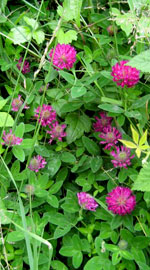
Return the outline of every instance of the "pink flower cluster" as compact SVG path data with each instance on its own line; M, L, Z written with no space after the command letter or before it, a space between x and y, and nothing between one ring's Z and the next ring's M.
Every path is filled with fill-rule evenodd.
M26 60L25 59L21 72L24 74L31 72L30 71L30 66L28 61ZM20 71L22 64L22 62L23 58L21 57L18 62L17 67Z
M50 57L50 62L51 60L54 66L55 67L61 69L61 70L65 68L69 70L70 69L72 68L74 63L76 60L76 51L73 47L68 44L57 44L55 48L51 50L49 55Z
M3 137L2 137L4 141L5 142L0 143L3 145L13 146L16 145L20 145L23 139L15 136L16 135L12 134L12 129L10 129L9 133L6 134L5 130L3 133Z
M117 83L117 85L122 87L122 89L125 85L129 88L132 87L138 83L139 79L139 77L140 71L135 68L131 67L132 66L124 65L129 61L127 61L124 60L117 63L112 67L112 71L111 74L113 77L113 81Z
M115 188L107 195L106 200L108 206L108 210L112 211L115 214L121 215L122 216L130 213L134 210L136 203L136 199L132 192L129 188L119 186Z
M41 125L45 127L48 126L50 130L47 130L47 133L50 134L50 138L49 143L51 144L54 139L59 139L57 140L62 141L62 138L66 136L67 135L65 131L64 133L64 129L66 128L66 124L64 124L60 125L56 119L57 115L55 110L49 105L43 104L42 108L40 105L36 110L36 112L34 116L38 119L39 123L41 123Z
M44 168L47 163L43 157L39 155L35 156L31 159L29 166L28 167L28 168L33 171L38 172L40 168L41 169Z
M95 201L91 195L85 192L79 192L78 194L77 192L78 201L79 205L84 209L86 209L92 211L96 211L96 209L98 206L97 202Z
M99 137L104 140L100 141L100 144L105 145L104 149L107 150L112 150L109 154L115 158L111 161L113 163L114 167L121 167L128 168L126 167L131 165L131 164L130 160L133 159L134 155L130 156L130 149L127 148L123 146L120 147L116 146L119 142L119 139L122 139L122 135L119 130L114 127L111 126L112 118L107 116L106 113L102 112L98 114L102 117L101 118L95 117L96 121L97 119L96 123L93 124L94 130L96 132L100 132Z
M13 100L11 106L12 104L12 109L11 110L16 112L17 110L18 112L21 106L22 106L23 102L21 98L21 95L18 95L18 97L14 99ZM25 105L24 108L25 109L29 109L29 107Z

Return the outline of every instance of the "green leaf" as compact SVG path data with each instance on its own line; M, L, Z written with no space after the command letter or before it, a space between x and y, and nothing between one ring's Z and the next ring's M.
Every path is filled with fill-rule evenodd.
M68 124L66 131L67 135L67 140L68 144L72 143L74 141L79 138L83 135L84 131L88 132L89 128L91 124L91 123L87 116L85 115L80 115L77 113L71 113L67 116L66 121L67 125Z
M102 165L102 161L103 161L101 157L99 156L95 157L94 156L91 160L91 169L93 173L95 173L99 170Z
M73 75L65 71L61 70L60 69L59 73L67 82L73 85L75 81L75 79Z
M60 182L57 182L53 185L51 186L49 190L49 194L54 194L58 192L63 184L63 181L58 181Z
M52 268L55 270L68 270L68 269L62 262L57 260L53 260L51 263Z
M111 229L113 230L119 227L122 223L122 217L118 215L116 217L115 215L112 219L111 224Z
M140 137L139 146L141 146L146 143L147 139L147 129L143 134L141 138Z
M22 162L24 162L25 158L25 154L23 150L20 145L15 145L14 147L13 145L12 151L15 157Z
M85 136L83 136L82 139L84 146L91 155L98 155L100 152L100 147L92 140Z
M132 104L131 108L134 109L140 108L144 106L146 103L147 102L150 100L150 94L144 96L140 98L139 98Z
M68 1L70 2L70 7L73 9L74 13L74 18L78 27L80 27L80 14L83 0L72 0Z
M61 113L64 113L76 111L78 109L84 104L80 102L70 102L68 103L63 105L61 109Z
M7 241L10 242L15 242L20 241L24 239L24 233L20 231L14 231L7 234Z
M33 34L33 38L36 40L37 44L41 44L45 39L45 35L43 31L41 30L36 30L38 31L34 31Z
M134 149L138 148L136 147L138 146L133 143L129 141L125 140L123 140L119 139L119 141L123 143L123 144L129 148Z
M71 164L76 162L76 159L74 155L68 152L63 152L61 155L61 160L66 163L71 163Z
M40 155L44 157L50 157L51 153L51 151L47 149L44 145L39 145L41 146L35 146L35 152L39 155Z
M33 139L24 139L21 144L21 147L24 149L31 149L33 146Z
M144 249L149 245L150 241L150 237L141 236L137 236L135 237L134 238L134 242L133 240L132 246L137 249Z
M61 159L60 161L59 157L54 157L50 159L48 163L48 170L50 177L52 177L56 174L59 169L61 165Z
M147 192L145 191L150 191L150 164L149 162L146 166L145 164L145 167L141 169L136 180L135 181L132 189L135 190L143 191Z
M23 18L26 23L30 26L32 27L32 29L36 30L39 26L38 22L35 20L31 18L24 16Z
M125 32L128 37L129 35L132 31L134 25L135 24L131 22L137 21L136 20L136 16L132 13L128 12L128 13L121 14L119 10L115 8L112 8L112 14L115 18L116 24L120 26L123 31Z
M63 29L62 28L57 32L57 36L56 34L58 41L58 43L62 44L66 44L70 43L74 40L77 40L77 32L74 30L70 30L64 33Z
M4 107L8 100L9 99L1 99L0 102L0 110Z
M51 194L52 195L49 195L46 199L46 200L52 207L57 208L59 207L59 202L56 196L55 196Z
M133 260L133 256L132 253L126 250L120 250L120 255L124 258L128 260Z
M112 264L115 265L119 263L121 259L120 252L114 252L112 255Z
M120 114L121 113L125 111L123 109L116 105L110 104L101 104L103 105L99 105L98 107L106 111Z
M3 12L5 12L5 8L7 4L7 1L9 0L1 0L1 8Z
M66 212L70 213L74 213L78 212L80 208L79 207L77 200L77 198L76 193L73 192L69 190L67 190L67 195L65 199L65 204L64 202L61 206Z
M75 268L79 268L83 260L83 255L81 251L75 251L73 257L72 261L73 265Z
M100 270L104 269L104 264L105 266L107 261L106 257L104 257L103 253L102 255L96 256L95 256L89 260L88 261L85 265L84 270L93 270L91 269L96 270ZM111 269L114 270L113 266Z
M14 123L14 121L11 115L5 112L0 112L0 127L5 127L3 126L8 127L12 127Z
M149 73L150 71L150 50L147 50L134 57L128 62L128 65L134 67L143 72Z
M71 94L72 98L77 98L83 96L85 93L86 95L87 89L82 85L78 86L73 86L71 89Z
M139 135L137 131L131 126L133 125L129 126L131 127L133 142L134 141L137 145L139 141Z
M29 27L25 26L17 26L19 27L12 28L9 35L13 40L14 44L18 44L22 43L27 42L30 40L31 40L31 35L32 37L31 30Z
M15 133L16 136L22 138L24 134L25 128L25 127L24 123L20 123L16 128Z

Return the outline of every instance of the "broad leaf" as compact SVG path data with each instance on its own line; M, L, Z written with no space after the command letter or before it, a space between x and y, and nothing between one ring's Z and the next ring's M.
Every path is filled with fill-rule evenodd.
M132 189L134 190L145 191L150 191L150 163L146 164L148 165L144 165L146 166L140 170L140 173L139 173L137 178L136 181L135 181Z

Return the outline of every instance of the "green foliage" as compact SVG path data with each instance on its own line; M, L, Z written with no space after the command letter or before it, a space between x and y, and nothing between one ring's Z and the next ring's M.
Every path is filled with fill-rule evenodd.
M145 191L150 191L149 172L150 174L150 163L147 164L141 169L137 178L135 182L134 183L133 188L134 190Z
M149 63L150 59L150 50L147 50L141 53L142 54L137 55L130 60L128 64L133 67L136 67L138 69L142 72L144 72L149 73L150 67Z

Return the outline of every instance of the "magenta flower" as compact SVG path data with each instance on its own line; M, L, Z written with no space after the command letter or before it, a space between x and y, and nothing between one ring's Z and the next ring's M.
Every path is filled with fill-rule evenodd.
M56 120L56 111L54 110L53 109L50 105L43 104L42 108L41 106L38 107L35 112L37 113L34 115L36 118L40 118L38 120L41 125L44 126L50 125L52 122Z
M108 194L106 198L106 202L108 206L108 210L112 211L115 214L121 215L122 216L130 213L134 210L136 203L136 198L132 193L132 192L129 188L123 187L119 187L119 186L115 188L109 193Z
M59 125L59 123L57 121L53 123L48 127L52 130L46 132L50 134L51 134L51 139L49 141L50 145L54 139L59 139L57 140L62 141L62 138L66 136L67 135L65 131L64 133L64 129L66 128L66 124Z
M111 125L112 117L108 117L106 113L104 112L100 112L99 114L101 118L97 117L94 118L98 121L97 122L93 124L94 131L97 132L102 132L105 126L106 127L110 125Z
M33 171L38 172L40 168L41 169L44 168L47 163L43 157L39 155L35 156L31 159L29 166L28 167L28 168Z
M117 83L117 85L122 87L122 89L125 85L129 88L133 86L138 83L139 79L139 77L140 71L135 68L134 68L130 66L125 66L125 64L129 61L127 61L124 60L117 63L112 67L112 71L111 74L113 77L113 81Z
M4 141L3 143L2 141L2 145L7 145L11 146L16 145L20 145L23 139L15 136L16 135L12 134L12 129L10 129L9 133L6 134L5 130L3 133L3 137L2 137Z
M62 70L63 69L65 68L69 70L70 69L72 68L74 63L76 60L76 51L73 47L68 44L57 44L55 49L52 49L50 52L49 57L50 55L50 60L52 60L54 66L57 67Z
M21 99L21 95L18 95L18 98L13 99L12 103L11 106L12 104L12 109L10 110L14 111L18 111L22 105L23 103L23 101ZM24 109L28 109L29 107L25 105L24 108Z
M25 59L22 69L22 73L25 74L30 72L30 66L28 61L26 60ZM22 59L24 58L21 57L18 62L17 67L20 71L22 64Z
M85 192L79 192L81 193L77 193L78 201L79 205L84 209L86 209L92 211L96 211L96 209L98 206L97 202L95 201L91 195Z
M129 151L131 150L123 146L121 146L121 150L119 147L116 147L116 151L114 150L110 153L114 158L114 160L110 161L113 163L114 167L122 167L127 168L127 164L129 167L131 164L130 160L134 158L134 155L130 156L131 152Z
M106 147L105 145L104 149L108 149L109 150L117 144L119 139L123 138L122 137L121 133L114 127L108 126L109 127L104 127L103 131L100 135L99 133L99 137L104 139L106 141L101 141L100 144L106 144Z

